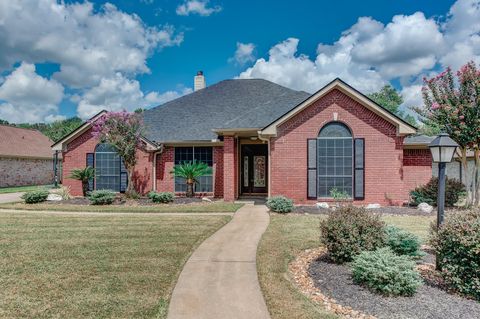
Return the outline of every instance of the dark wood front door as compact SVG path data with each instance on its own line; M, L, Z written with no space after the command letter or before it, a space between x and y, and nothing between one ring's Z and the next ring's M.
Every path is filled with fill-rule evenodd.
M268 191L268 148L266 144L248 144L241 146L241 186L242 194L266 194Z

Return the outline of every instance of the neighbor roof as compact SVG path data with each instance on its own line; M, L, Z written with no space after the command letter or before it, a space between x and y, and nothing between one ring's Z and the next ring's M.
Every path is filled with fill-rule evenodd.
M225 80L201 90L179 98L144 112L144 121L146 129L145 136L149 139L156 142L189 141L211 140L217 137L212 129L233 129L237 128L248 129L260 129L309 97L311 94L301 91L296 91L262 79L235 79L233 80Z
M20 128L4 125L0 125L0 156L7 157L34 158L52 158L53 154L50 146L52 142L49 138L37 130Z

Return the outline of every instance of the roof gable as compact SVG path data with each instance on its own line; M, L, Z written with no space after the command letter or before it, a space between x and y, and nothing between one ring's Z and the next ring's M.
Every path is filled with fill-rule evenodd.
M416 133L416 128L397 116L376 103L372 100L349 85L340 79L337 78L309 97L259 131L260 134L266 136L276 136L278 126L300 113L303 110L330 92L336 89L358 102L365 107L396 126L398 135L407 135Z

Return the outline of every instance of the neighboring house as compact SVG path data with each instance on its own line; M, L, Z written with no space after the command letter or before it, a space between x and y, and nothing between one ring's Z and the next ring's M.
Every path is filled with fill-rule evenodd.
M226 80L205 88L203 74L198 74L195 80L195 92L144 112L145 137L143 150L139 150L134 179L137 189L143 193L153 190L174 192L181 195L185 190L184 180L172 176L170 172L175 164L196 159L204 162L213 168L213 175L202 177L195 187L197 193L223 198L227 201L232 201L241 196L263 196L284 195L293 199L298 203L313 203L317 201L331 201L332 188L346 192L356 204L373 203L396 205L408 201L408 192L417 185L426 183L432 175L430 151L423 145L405 145L406 136L416 134L416 128L377 104L338 78L313 94L293 90L262 79L244 79ZM97 176L91 188L108 188L118 191L124 191L126 178L120 159L112 148L101 144L92 136L89 121L53 146L54 150L63 151L65 177L72 169L89 165L95 167ZM64 185L69 185L74 195L81 195L81 182L64 178ZM92 121L101 116L100 112Z
M41 185L52 184L54 180L53 161L53 153L51 147L52 141L46 136L37 130L27 129L3 125L0 125L0 187L22 186L29 185Z

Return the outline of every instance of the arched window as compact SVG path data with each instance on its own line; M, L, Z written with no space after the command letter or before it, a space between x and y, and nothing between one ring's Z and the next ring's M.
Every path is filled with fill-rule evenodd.
M353 179L353 140L351 132L347 126L338 122L332 122L325 125L321 130L318 136L317 147L318 179L318 197L332 197L332 190L336 190L339 192L345 192L350 197L352 197Z
M106 143L101 143L96 146L95 151L95 189L100 190L105 189L120 192L125 191L126 185L126 171L122 160L113 146Z

